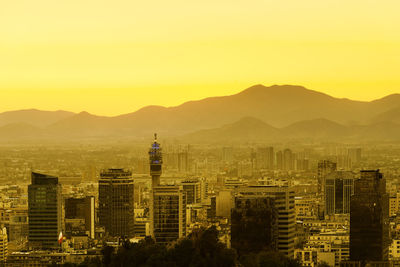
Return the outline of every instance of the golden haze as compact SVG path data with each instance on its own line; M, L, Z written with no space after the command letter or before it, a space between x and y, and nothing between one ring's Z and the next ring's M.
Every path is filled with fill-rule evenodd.
M177 105L185 101L218 95L234 94L253 84L298 84L336 96L364 100L369 100L400 91L400 77L397 72L400 68L400 18L397 13L400 8L400 2L387 0L379 1L320 1L316 0L300 1L243 1L210 0L200 1L139 1L117 0L113 1L89 0L52 1L48 0L22 0L18 1L0 1L0 86L1 111L25 108L56 109L79 111L83 109L96 114L113 115L130 112L149 104Z

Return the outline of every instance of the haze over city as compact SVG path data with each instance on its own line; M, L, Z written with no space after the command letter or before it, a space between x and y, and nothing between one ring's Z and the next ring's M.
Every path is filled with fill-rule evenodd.
M80 0L0 1L0 267L50 266L81 267L400 267L400 34L400 2L393 0L323 0L184 1Z

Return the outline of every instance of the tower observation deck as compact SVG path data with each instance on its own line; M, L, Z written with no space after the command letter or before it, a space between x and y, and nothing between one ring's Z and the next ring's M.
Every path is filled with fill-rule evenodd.
M149 150L150 173L152 177L152 188L160 185L160 177L162 173L162 162L163 164L162 157L162 150L159 143L157 141L157 134L154 134L154 141L151 146Z

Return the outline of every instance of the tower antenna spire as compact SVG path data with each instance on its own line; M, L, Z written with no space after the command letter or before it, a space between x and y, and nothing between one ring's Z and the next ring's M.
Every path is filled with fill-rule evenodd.
M157 133L154 133L154 140L157 141Z

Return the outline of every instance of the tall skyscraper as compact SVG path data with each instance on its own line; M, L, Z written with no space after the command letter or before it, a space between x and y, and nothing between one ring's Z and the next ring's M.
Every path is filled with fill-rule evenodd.
M59 248L58 239L62 226L62 211L61 186L58 182L58 178L53 176L32 172L31 175L31 183L28 187L28 205L29 229L28 240L30 249L55 249Z
M239 255L253 253L257 253L264 249L271 250L277 250L278 246L278 210L275 206L275 202L274 198L256 195L239 196L241 195L235 197L235 204L231 214L231 244L232 248L235 248Z
M99 208L98 213L100 225L104 226L107 233L112 236L117 237L134 237L134 184L131 172L120 169L109 169L101 172L99 182Z
M334 171L336 171L337 167L337 164L334 162L327 160L322 160L318 162L318 171L317 175L318 183L318 192L319 194L323 194L324 193L325 177L328 174Z
M160 177L162 173L162 165L163 161L162 154L162 150L160 145L157 141L157 134L154 134L154 141L149 150L149 156L150 170L150 174L152 178L152 187L154 187L160 185Z
M71 234L72 236L75 229L68 229L67 224L67 220L73 220L80 219L84 220L83 228L83 234L88 234L86 235L94 239L95 229L95 200L93 196L89 196L84 198L65 198L65 211L66 231L66 235Z
M349 171L335 171L325 176L325 211L327 215L340 214L345 214L350 213L350 202L351 196L354 192L354 174Z
M295 214L294 191L290 187L286 186L271 186L257 185L259 186L238 187L236 190L236 196L249 197L268 197L274 199L274 205L278 211L278 241L277 250L289 257L293 257L294 255L295 221Z
M153 188L153 231L154 237L157 243L166 244L186 236L186 197L182 186L158 186Z
M361 178L354 181L354 194L351 198L350 225L350 259L353 261L383 261L388 260L388 249L390 244L389 235L388 206L388 196L386 192L386 182L379 170L365 170L361 172Z

